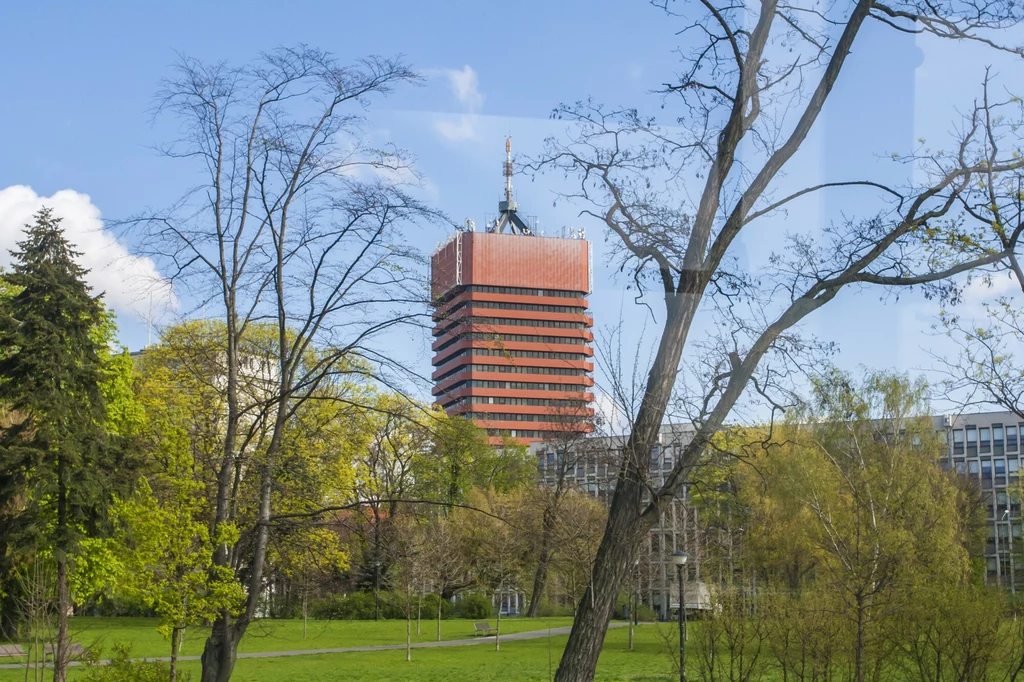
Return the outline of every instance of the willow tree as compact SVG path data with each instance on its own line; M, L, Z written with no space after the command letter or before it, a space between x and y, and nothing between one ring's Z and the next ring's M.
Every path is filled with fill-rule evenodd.
M124 226L138 233L146 254L155 259L186 298L222 323L225 331L210 361L219 368L218 386L224 406L215 481L215 511L210 535L217 538L221 526L238 523L232 495L239 485L252 486L258 501L256 518L239 529L239 543L217 547L213 562L233 570L248 597L239 615L225 610L215 619L202 656L202 682L223 682L230 678L239 642L257 612L264 585L269 529L275 521L274 492L285 455L285 428L292 416L323 384L350 373L366 375L381 372L388 362L376 345L381 336L416 318L408 304L421 300L406 236L398 232L433 215L409 193L417 180L402 149L369 147L364 134L365 108L400 85L418 81L417 75L401 60L369 57L346 66L320 50L303 47L272 51L245 65L206 64L185 58L159 95L158 110L180 123L180 137L164 148L165 155L189 166L199 179L169 210L137 216ZM246 352L243 342L250 327L260 322L272 325L273 337L262 353ZM250 425L256 422L266 425L258 439ZM247 393L246 386L257 384L261 390Z
M634 107L612 108L586 100L556 108L555 117L570 122L566 134L551 139L533 168L567 174L576 181L567 198L607 229L624 271L637 286L661 300L663 325L623 455L605 534L556 677L560 682L592 679L609 620L640 543L668 503L680 493L704 448L745 394L774 410L783 402L778 390L813 345L799 334L800 324L847 289L927 287L938 296L955 294L947 279L976 267L1003 262L1016 247L1021 226L993 220L988 194L1006 192L1002 178L1015 175L1024 165L1015 151L1019 106L1015 100L990 101L987 80L975 90L975 103L966 102L949 147L943 152L917 148L898 159L914 167L913 179L891 187L880 177L850 178L830 183L802 184L792 161L815 126L836 85L842 81L866 24L898 34L919 34L1020 54L1018 49L1000 45L1001 31L1019 23L1021 9L1009 0L988 3L855 0L824 8L816 2L740 4L702 0L684 3L656 2L679 30L681 60L661 90L666 126ZM651 453L675 390L697 428L660 484L650 474ZM854 193L855 211L836 224L781 225L787 210L821 193ZM774 234L766 261L747 264L736 256L744 239ZM873 113L886 107L885 100L864 97L861 103ZM716 330L708 340L692 333L695 327Z

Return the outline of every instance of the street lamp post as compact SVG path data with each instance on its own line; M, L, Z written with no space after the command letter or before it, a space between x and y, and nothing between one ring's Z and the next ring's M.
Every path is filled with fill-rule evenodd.
M671 555L672 561L676 565L679 588L679 634L680 678L680 682L686 682L685 665L686 616L685 607L685 589L684 574L683 570L688 558L687 552L677 551Z
M1008 507L1005 511L1003 517L1009 521L1008 532L1009 547L1010 579L1011 594L1016 595L1015 584L1015 567L1014 563L1013 532L1012 501L1008 500ZM997 556L997 562L1001 562L1001 558ZM998 529L996 534L998 537Z

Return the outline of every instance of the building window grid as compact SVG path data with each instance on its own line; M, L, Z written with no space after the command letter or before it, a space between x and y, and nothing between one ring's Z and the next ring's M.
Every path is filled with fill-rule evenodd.
M454 369L439 376L436 381L440 382L462 373L477 372L509 373L524 374L570 376L584 377L588 375L585 369L537 367L518 365L500 365L466 364Z
M512 390L526 390L572 392L581 393L587 392L588 386L581 384L572 384L525 382L510 382L487 380L466 380L452 386L445 391L449 393L466 388L482 388Z
M449 340L437 348L435 353L439 353L455 344L465 340L478 341L489 341L499 343L540 343L556 345L570 345L586 347L586 340L576 337L511 334L497 334L481 332L470 332L461 334Z
M501 421L516 421L560 423L567 423L582 422L586 421L587 416L576 414L533 414L493 412L467 412L462 414L465 418L472 420Z
M465 326L474 327L512 326L556 329L587 330L589 326L582 322L575 322L556 320L540 320L516 318L484 317L464 317L443 328L434 332L435 337L455 332L458 328Z
M516 287L484 285L467 285L452 288L436 300L435 304L440 305L463 293L491 293L505 295L520 295L565 298L586 298L587 292L571 290L558 290Z
M587 308L579 306L519 303L484 301L467 301L454 305L444 315L449 316L465 308L499 310L507 310L564 314L571 314L586 315Z
M445 357L437 367L443 367L459 359L472 356L495 357L561 360L577 362L586 362L590 360L589 356L581 353L573 353L538 351L472 348L463 350Z
M979 450L997 450L1001 444L1008 450L1016 451L1018 447L1018 435L1021 431L1017 425L998 428L992 427L977 427L954 430L949 442L951 455L964 454L964 444L969 445L974 452L975 458L953 457L943 460L959 473L967 473L986 482L989 488L986 501L989 519L988 540L985 553L990 578L995 578L1000 574L1008 579L1013 568L1009 556L1009 547L1014 541L1023 542L1024 524L1013 517L1020 512L1020 506L1005 489L1005 485L1019 477L1020 461L1017 457L977 457ZM667 449L653 458L652 468L671 467L674 453ZM659 536L652 534L650 548L669 547L669 535ZM653 563L664 563L664 558L656 552L657 559L651 557ZM670 546L675 547L677 540L673 535ZM956 452L956 444L960 443L960 453ZM1004 490L996 490L996 486L1002 486Z
M545 407L586 407L589 403L583 400L561 399L534 398L497 397L489 396L469 396L460 398L448 403L444 407L455 407L467 404L486 404Z

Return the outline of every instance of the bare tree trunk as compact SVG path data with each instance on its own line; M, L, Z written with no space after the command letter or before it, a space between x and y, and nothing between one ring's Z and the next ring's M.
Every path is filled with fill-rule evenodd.
M500 591L498 592L499 599L497 611L497 620L495 633L495 651L500 651L500 635L501 613L502 599Z
M636 619L636 607L635 598L636 588L635 584L630 587L630 593L628 601L630 605L628 616L628 626L629 630L628 635L628 648L630 651L634 650L634 630Z
M864 652L865 630L864 615L865 611L864 602L864 597L861 595L857 595L857 622L856 645L855 676L856 682L864 682Z
M578 605L572 632L580 634L570 638L555 677L556 682L581 682L591 680L603 642L621 587L633 561L633 554L636 540L650 525L637 514L612 514L596 558L592 579L588 584ZM619 494L640 497L640 485L619 479L611 507L624 503Z
M54 682L65 682L67 673L68 649L69 612L71 605L68 583L67 535L68 527L66 468L64 457L58 455L57 469L58 483L58 507L57 530L60 544L57 549L57 589L58 593L57 608L57 638L54 656Z
M528 610L526 616L530 618L537 617L542 594L545 590L548 574L548 565L550 558L551 541L555 524L555 510L551 507L544 510L541 544Z
M171 682L176 682L177 678L177 662L179 647L181 628L176 626L172 629L171 642L170 671L169 678Z
M442 603L441 605L442 596L440 592L438 594L437 617L437 641L441 641L442 636L441 631L442 609Z
M407 587L407 594L406 609L407 617L406 640L406 658L407 662L411 662L411 591L409 587Z
M668 314L664 332L648 378L646 394L626 446L610 508L605 532L596 557L590 581L576 610L574 623L555 678L555 682L588 682L592 680L607 628L624 581L633 562L637 541L650 526L656 515L641 516L644 487L650 465L650 455L657 440L686 339L688 329L695 313L699 295L667 296Z
M69 625L68 611L70 607L70 599L68 587L67 562L66 554L61 552L57 567L58 605L57 624L58 622L56 647L54 657L54 682L65 682L66 678L68 658L68 633Z

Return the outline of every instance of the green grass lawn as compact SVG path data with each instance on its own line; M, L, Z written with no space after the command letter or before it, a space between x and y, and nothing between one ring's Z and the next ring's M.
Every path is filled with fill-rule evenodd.
M567 636L505 643L497 653L492 644L444 649L413 650L413 662L405 662L405 651L393 651L310 656L299 659L244 659L239 661L233 679L239 682L311 682L325 680L436 682L455 680L468 680L473 682L547 680L557 667ZM595 679L604 681L619 680L638 682L645 680L677 680L678 676L654 625L639 627L635 651L627 649L627 631L623 629L609 630Z
M405 643L406 622L401 620L365 621L308 621L306 637L302 636L302 620L263 620L252 623L239 647L239 652L255 652L398 644ZM131 642L133 654L140 657L169 655L169 642L156 632L156 621L142 618L94 618L82 617L73 619L73 640L87 646L99 645L106 651L113 642ZM502 620L502 631L508 633L570 625L572 618L541 618L535 619L507 618ZM473 620L450 619L442 621L442 639L449 640L473 637ZM194 627L186 635L181 655L200 655L208 630ZM414 621L412 637L413 642L436 641L436 621L422 620L421 633L417 636ZM490 619L489 623L494 627L497 621Z
M493 641L470 647L413 650L413 664L406 663L404 651L366 652L266 659L239 659L234 679L267 681L346 679L390 680L495 679L523 680L546 679L549 662L556 667L566 636L519 642L505 642L500 652L493 652ZM405 643L405 621L308 621L306 639L302 638L302 622L297 620L262 620L251 626L241 645L240 652L278 651ZM133 657L168 656L169 643L155 631L156 621L142 618L103 618L77 617L72 620L73 640L108 653L114 643L131 643ZM607 646L623 650L627 660L612 661L617 673L601 679L658 679L654 677L622 677L640 661L646 662L636 670L669 671L672 663L665 655L654 656L658 661L648 661L648 654L665 648L651 625L638 639L638 651L626 651L626 629L610 631ZM506 618L501 621L503 634L571 625L570 618ZM473 620L452 619L442 621L442 640L460 639L473 637ZM206 631L194 628L186 638L181 655L200 655ZM418 636L413 623L413 642L436 641L436 621L423 621ZM0 682L24 679L24 670L0 670ZM198 663L182 662L182 670L198 674Z
M241 682L295 682L327 680L406 680L420 682L448 680L546 680L557 664L567 636L503 643L499 652L494 651L493 640L475 646L433 649L413 649L413 662L405 662L405 651L362 652L263 659L239 659L232 679ZM309 621L306 639L302 639L302 621L263 621L251 628L239 650L245 652L314 649L318 648L405 643L405 621ZM635 651L627 648L627 630L623 628L609 631L598 671L599 680L660 680L675 679L671 660L654 624L639 627ZM167 656L167 643L153 630L155 622L147 619L75 618L76 641L86 644L97 642L107 651L113 642L131 642L133 656ZM569 625L569 618L502 619L503 633L528 631ZM473 635L472 620L442 621L442 639L460 639ZM195 655L201 652L204 632L197 629L186 641L182 655ZM423 621L420 636L413 635L414 641L433 641L436 637L433 622ZM0 670L0 682L24 680L24 670ZM191 672L194 680L198 680L199 663L183 662L180 670ZM71 681L78 676L72 668Z

